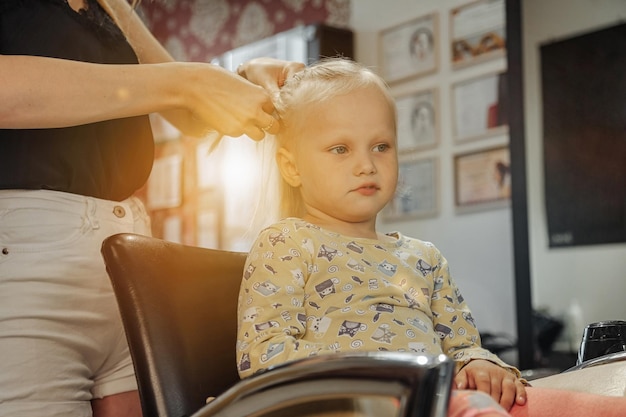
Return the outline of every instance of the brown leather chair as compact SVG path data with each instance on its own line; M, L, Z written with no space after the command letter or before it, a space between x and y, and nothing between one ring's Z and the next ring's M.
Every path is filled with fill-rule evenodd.
M239 417L344 416L445 417L455 364L446 356L430 357L398 352L379 352L324 355L287 363L240 381L236 369L235 351L237 320L237 300L246 254L186 246L149 237L131 234L118 234L103 241L102 253L118 302L136 372L144 417ZM206 406L207 397L217 397Z
M205 404L207 396L217 396L240 380L236 369L235 348L237 321L237 299L246 254L187 246L145 236L130 234L117 234L103 241L102 253L118 302L136 372L144 417L166 417L191 415Z

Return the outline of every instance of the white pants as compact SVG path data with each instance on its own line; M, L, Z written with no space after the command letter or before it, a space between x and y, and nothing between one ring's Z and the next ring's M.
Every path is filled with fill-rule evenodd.
M48 190L0 190L0 416L7 417L91 417L90 400L137 389L130 356L117 305L100 252L103 239L112 234L123 232L150 234L149 219L140 201L134 197L120 203Z

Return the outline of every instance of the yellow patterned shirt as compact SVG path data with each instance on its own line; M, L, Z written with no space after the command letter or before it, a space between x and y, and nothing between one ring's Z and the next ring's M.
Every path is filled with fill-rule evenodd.
M433 244L394 233L383 239L354 238L334 233L299 219L289 218L279 222L261 232L249 253L241 285L238 310L239 320L237 348L238 368L241 378L276 364L313 355L341 351L361 350L376 351L381 350L410 351L432 355L443 353L457 361L457 370L471 359L487 359L520 375L516 369L507 365L496 356L480 346L480 337L470 311L449 273L447 261Z

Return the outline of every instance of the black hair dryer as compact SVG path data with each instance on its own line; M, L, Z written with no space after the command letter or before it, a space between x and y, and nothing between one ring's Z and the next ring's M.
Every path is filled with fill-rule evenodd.
M626 351L626 321L615 320L605 321L590 324L585 328L578 354L577 365L591 359L610 354Z

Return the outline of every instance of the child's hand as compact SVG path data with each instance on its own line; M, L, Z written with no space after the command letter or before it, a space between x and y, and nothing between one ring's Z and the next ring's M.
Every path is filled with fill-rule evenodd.
M523 383L515 375L503 368L489 361L480 359L476 359L471 361L459 371L454 380L456 388L461 389L475 389L487 393L507 411L516 403L519 405L524 405L526 401L526 391Z

